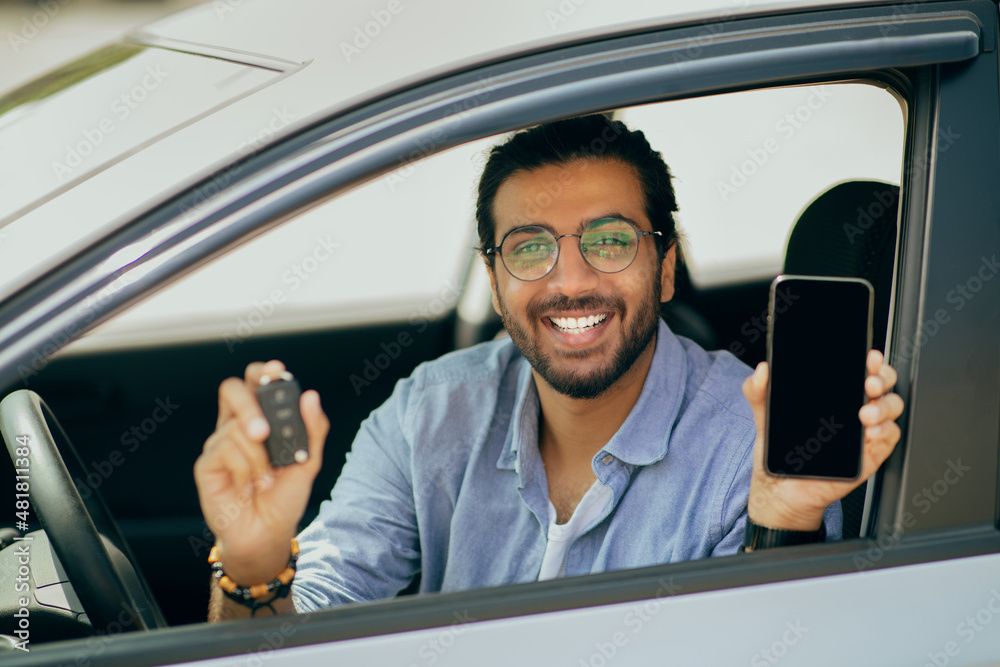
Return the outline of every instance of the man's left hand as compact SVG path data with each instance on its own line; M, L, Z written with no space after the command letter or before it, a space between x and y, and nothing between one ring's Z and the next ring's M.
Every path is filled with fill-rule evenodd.
M754 464L749 500L749 516L754 523L774 529L805 531L819 530L824 512L829 505L842 498L874 474L892 452L901 435L900 427L894 421L901 415L904 405L901 397L891 391L896 382L897 374L876 349L868 352L865 390L869 402L859 411L859 418L864 427L863 469L859 480L844 482L775 477L765 473L763 459L766 392L769 373L767 362L760 363L754 373L743 383L743 391L753 410L757 433L754 449Z

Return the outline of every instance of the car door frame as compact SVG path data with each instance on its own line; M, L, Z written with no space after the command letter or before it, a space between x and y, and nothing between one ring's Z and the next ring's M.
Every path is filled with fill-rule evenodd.
M566 116L650 102L761 87L841 80L869 80L893 88L908 108L900 241L891 340L926 339L907 356L891 348L889 357L901 374L898 389L909 405L900 421L904 438L877 481L878 500L869 513L868 538L560 580L359 605L288 619L262 619L232 624L223 635L216 626L174 628L142 636L105 637L98 642L102 664L164 664L212 657L241 656L258 637L280 637L267 651L293 658L312 644L344 644L395 633L418 637L452 627L461 612L478 621L471 628L558 612L585 612L668 597L675 606L710 595L757 587L766 592L788 584L842 578L853 581L861 574L1000 552L997 493L1000 354L996 322L1000 306L1000 283L986 283L927 341L926 324L936 305L977 268L977 249L998 247L998 226L974 222L995 216L998 165L997 6L983 0L775 13L651 29L524 54L514 60L481 64L358 106L237 163L129 221L9 298L0 308L0 386L16 383L65 343L196 268L338 192L424 156L478 138ZM942 442L975 469L936 500L932 514L913 513L913 494L942 475ZM98 654L73 642L37 651L38 660L69 663ZM950 399L956 369L962 369L964 404ZM978 139L941 144L942 129ZM957 438L949 423L969 425ZM940 421L940 404L948 407L948 423ZM114 264L116 255L138 258ZM17 657L34 665L36 656Z

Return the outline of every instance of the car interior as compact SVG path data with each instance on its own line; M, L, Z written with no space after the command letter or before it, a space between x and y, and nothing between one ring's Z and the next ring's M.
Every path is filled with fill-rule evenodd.
M207 559L213 540L201 516L192 473L193 464L216 421L218 383L258 360L281 359L305 388L317 389L333 425L303 525L309 522L335 482L358 426L418 364L467 345L490 340L503 328L491 307L469 213L483 148L503 137L492 137L444 155L430 156L325 203L231 253L250 255L227 266L228 257L167 287L134 310L154 313L160 304L173 315L150 320L143 340L128 340L128 333L142 330L132 312L71 345L22 383L42 397L80 456L72 481L83 496L101 497L121 532L122 550L132 554L169 626L205 621L211 572ZM727 350L751 366L765 358L767 302L771 279L779 273L863 277L875 287L874 347L884 349L891 309L905 110L886 89L858 82L843 82L832 99L849 106L852 93L881 96L895 152L888 160L878 148L872 164L843 143L867 143L872 110L815 105L815 93L808 85L775 89L776 100L755 106L769 91L752 91L648 105L613 113L646 134L672 167L677 187L686 260L678 267L675 298L661 310L670 328L709 349ZM865 495L877 490L864 484L844 501L845 537L864 535ZM331 251L331 266L347 258L348 269L327 268L314 252L316 271L306 262L320 230L328 229L340 246ZM393 295L393 282L440 263L421 297ZM311 281L294 294L291 280L279 281L288 266L298 266ZM740 247L759 235L767 250L746 249L766 259L735 257ZM269 285L284 286L290 304L263 301ZM716 109L697 131L677 126L705 113L706 104ZM463 177L443 178L431 164L438 159ZM53 625L52 639L88 630ZM0 460L0 480L13 479L11 463ZM379 288L393 307L376 309ZM199 313L198 327L185 318L185 307ZM723 244L730 259L708 260ZM437 207L450 197L458 202L444 214ZM761 146L778 146L761 165ZM677 135L694 135L700 143L680 144ZM299 248L269 261L291 242ZM701 223L713 217L714 229L702 233ZM738 190L724 198L719 182ZM839 172L823 171L833 163L844 166ZM698 208L706 200L717 208Z

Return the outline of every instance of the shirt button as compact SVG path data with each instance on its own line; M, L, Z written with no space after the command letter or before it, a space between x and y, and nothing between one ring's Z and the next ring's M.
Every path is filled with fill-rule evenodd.
M607 455L603 460L603 462L606 466L608 464L612 461L612 457L611 455Z

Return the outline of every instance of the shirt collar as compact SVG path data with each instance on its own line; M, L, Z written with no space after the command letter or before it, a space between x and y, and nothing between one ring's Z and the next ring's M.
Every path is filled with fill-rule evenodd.
M644 466L657 462L665 456L672 429L676 421L683 397L687 373L687 359L683 347L664 322L659 320L654 355L639 398L626 420L602 450L631 465ZM521 367L518 376L512 416L505 443L497 463L499 469L522 471L531 467L524 458L537 457L539 401L530 366L527 361L520 357ZM529 481L521 478L521 487Z
M497 463L498 469L515 470L520 478L520 488L524 487L527 481L521 473L527 468L531 470L525 459L533 456L538 456L538 427L539 401L530 365L522 356L518 356L519 370L510 424L503 449Z
M684 394L687 374L687 356L680 342L664 322L660 319L653 359L646 377L640 397L623 424L603 449L625 463L640 466L650 465L662 459L666 454L673 426L676 422Z

